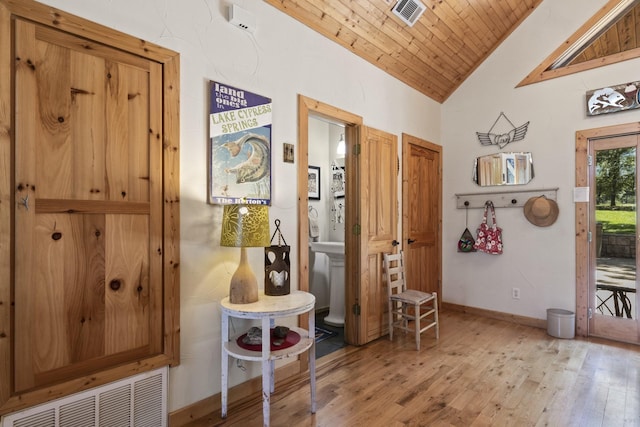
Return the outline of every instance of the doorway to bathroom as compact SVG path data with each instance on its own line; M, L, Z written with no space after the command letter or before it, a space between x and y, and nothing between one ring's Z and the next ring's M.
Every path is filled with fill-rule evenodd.
M346 181L347 177L345 160L346 152L345 125L326 118L322 116L310 115L308 121L308 183L309 188L308 203L309 274L308 278L309 292L316 297L316 357L318 358L344 347L345 299L345 243Z
M298 95L298 194L299 198L298 211L298 283L301 290L309 291L309 196L317 197L318 192L312 181L318 172L311 168L313 160L309 151L309 129L310 117L319 117L330 122L344 125L344 134L346 149L345 163L344 262L344 339L347 344L361 345L376 339L387 333L384 315L386 308L386 291L382 283L382 253L393 252L398 239L398 145L397 136L362 125L362 118L324 103ZM328 254L334 253L339 249L331 242L327 242L321 250Z
M343 343L357 344L357 323L354 319L355 314L345 307L351 307L357 299L358 291L356 289L359 259L358 239L351 231L357 220L356 214L358 210L357 189L358 174L357 163L351 153L353 141L357 142L362 124L362 118L318 101L298 95L298 144L297 148L298 192L298 285L300 290L310 291L310 274L315 263L314 256L310 246L310 234L319 234L320 230L310 230L310 218L322 215L317 202L328 201L329 191L323 197L323 189L328 190L331 184L323 184L322 176L328 177L330 166L321 167L315 164L318 160L314 146L309 143L310 127L319 126L317 119L321 118L326 123L338 126L344 134L345 148L344 169L345 175L344 202L344 229L351 232L343 234L344 247L343 274L344 286L344 308ZM327 220L324 232L328 237L331 222ZM327 219L331 213L330 207L324 212ZM325 132L325 141L330 137L328 127ZM319 278L316 284L321 288L323 279ZM328 296L328 278L326 278L325 288ZM320 188L312 181L319 178ZM334 137L341 131L334 128ZM325 156L328 157L329 149L325 148ZM326 300L318 303L326 305ZM330 252L329 248L325 248L325 252ZM324 319L324 313L319 314Z

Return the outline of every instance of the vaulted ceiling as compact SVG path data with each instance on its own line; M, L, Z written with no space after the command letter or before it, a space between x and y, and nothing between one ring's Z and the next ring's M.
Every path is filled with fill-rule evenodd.
M439 102L443 102L522 21L540 4L542 0L421 0L427 9L413 26L409 26L391 11L397 0L264 0L278 9L339 44L420 92Z
M599 33L598 37L585 47L577 52L574 58L570 61L569 65L574 65L632 50L638 48L640 41L640 5L636 5L625 13L610 26Z
M427 9L411 27L391 11L397 3L407 0L263 0L281 11L327 37L415 89L438 102L444 102L459 86L543 0L417 0ZM589 22L568 40L561 44L556 52L528 76L521 85L611 63L600 59L605 55L620 56L622 60L639 56L640 30L640 6L625 9L624 17L608 30L599 32L596 39L588 39L588 48L563 70L549 70L550 63L563 53L572 40L576 40L610 10L623 0L611 0Z

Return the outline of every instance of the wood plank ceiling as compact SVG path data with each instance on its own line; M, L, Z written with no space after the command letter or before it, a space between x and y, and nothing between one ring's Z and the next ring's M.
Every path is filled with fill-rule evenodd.
M541 63L533 70L519 83L518 87L568 75L640 57L640 0L610 0L603 7L580 27L577 31L561 44Z
M264 0L269 4L339 44L420 92L440 103L446 100L453 92L543 0L420 0L428 8L411 28L391 11L397 0Z
M596 59L632 50L638 48L640 40L640 3L626 13L583 50L570 62L570 66Z

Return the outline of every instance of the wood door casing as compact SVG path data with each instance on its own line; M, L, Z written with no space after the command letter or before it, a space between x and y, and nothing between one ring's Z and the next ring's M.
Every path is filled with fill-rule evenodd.
M364 126L362 135L359 159L360 165L360 219L361 223L360 246L361 259L360 264L360 302L360 332L358 344L364 344L382 336L388 328L387 315L387 294L382 275L382 259L384 253L394 252L393 241L397 239L398 210L398 151L397 136Z
M403 247L405 251L406 261L406 276L411 288L429 292L438 292L438 299L441 304L442 298L441 238L442 210L442 175L441 171L442 147L403 133Z
M12 380L0 382L0 415L167 364L177 364L179 352L179 146L178 135L179 59L176 53L29 0L20 1L0 0L0 166L0 231L12 230L0 238L0 278L10 278L0 283L0 377ZM14 311L7 310L10 300Z

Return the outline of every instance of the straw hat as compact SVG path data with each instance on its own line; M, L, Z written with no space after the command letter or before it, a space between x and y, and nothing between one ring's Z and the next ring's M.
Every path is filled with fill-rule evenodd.
M559 212L558 204L553 200L549 200L544 196L531 197L525 204L523 210L524 210L524 214L528 221L537 226L544 227L552 225L557 219Z

